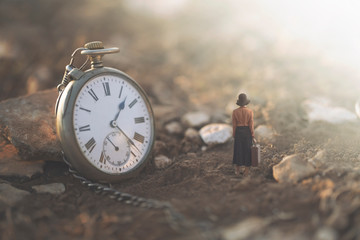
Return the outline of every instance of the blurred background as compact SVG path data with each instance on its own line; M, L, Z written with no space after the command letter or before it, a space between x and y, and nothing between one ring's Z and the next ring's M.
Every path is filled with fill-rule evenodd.
M301 100L314 96L326 97L352 112L360 92L359 70L360 62L360 16L357 11L360 3L354 0L340 1L330 0L304 1L232 0L217 1L213 0L106 0L102 1L88 0L67 1L55 0L0 0L0 100L32 93L43 89L54 88L61 80L66 65L73 50L90 41L99 40L104 42L105 47L120 47L121 53L105 57L105 64L122 70L137 80L145 89L154 103L171 104L185 108L197 108L225 110L227 106L235 101L237 94L241 91L247 92L256 104L268 104L270 100L275 103L289 99Z

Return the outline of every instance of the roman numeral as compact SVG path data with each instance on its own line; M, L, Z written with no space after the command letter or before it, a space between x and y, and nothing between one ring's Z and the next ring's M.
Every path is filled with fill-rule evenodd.
M145 121L144 117L138 117L134 119L136 124L137 124L145 122Z
M87 112L91 112L91 110L84 108L80 107L80 109L86 111Z
M86 131L90 131L90 125L86 125L79 128L80 133L81 132Z
M129 104L129 108L131 108L137 103L137 99L135 99Z
M96 139L92 138L85 144L85 146L90 153L91 153L94 148L96 144L95 140Z
M143 143L144 141L144 136L136 132L135 133L133 139L137 140L139 142Z
M106 96L110 96L110 89L109 82L105 82L103 83L102 83L105 93Z
M121 86L120 93L119 92L119 97L117 98L121 98L122 93L123 89L123 86Z
M92 96L95 101L98 101L99 99L93 90L94 89L89 89L91 90L87 92Z

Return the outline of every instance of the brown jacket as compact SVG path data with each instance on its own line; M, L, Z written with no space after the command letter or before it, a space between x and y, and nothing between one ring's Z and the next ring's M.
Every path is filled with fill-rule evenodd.
M235 131L237 126L249 126L251 133L252 137L254 137L254 127L253 112L252 110L247 108L248 107L240 107L236 109L235 109L232 114L233 135L234 137L235 135Z

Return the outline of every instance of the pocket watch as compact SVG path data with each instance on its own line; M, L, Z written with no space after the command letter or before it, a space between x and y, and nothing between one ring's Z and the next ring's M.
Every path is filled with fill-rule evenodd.
M153 146L155 137L155 128L153 112L149 101L143 89L129 76L123 72L113 68L103 66L102 59L103 55L119 52L119 48L104 48L101 41L89 42L82 48L76 49L72 55L70 64L66 66L63 80L58 86L59 96L55 107L56 117L56 130L64 154L68 162L84 177L101 182L116 182L136 175L147 162ZM87 56L87 60L81 67L77 68L73 65L75 57L79 53ZM91 68L85 71L84 69L88 61L91 61Z

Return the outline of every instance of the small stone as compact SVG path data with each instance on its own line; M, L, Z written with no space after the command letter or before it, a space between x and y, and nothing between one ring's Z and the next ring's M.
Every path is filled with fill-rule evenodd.
M257 217L250 217L230 227L223 230L222 235L223 239L226 240L243 240L248 239L254 234L255 234L264 228L272 222L268 219L265 219Z
M256 139L260 141L266 141L273 140L275 136L275 133L273 129L267 126L263 125L259 125L255 130L254 132L255 136Z
M312 164L314 167L318 168L325 165L327 163L326 158L325 159L326 154L325 150L319 150L314 157L308 160L308 162Z
M168 158L169 157L162 155L158 155L160 156L156 156L154 160L154 165L155 163L156 168L161 169L165 168L171 165L172 164L172 160Z
M4 183L0 183L0 203L3 203L9 206L14 206L17 202L21 200L26 196L30 194L29 192L15 188L8 184Z
M45 66L40 66L42 67L37 68L30 76L27 81L27 93L30 94L49 88L53 84L51 74L51 72L49 68Z
M65 187L63 183L50 183L52 184L38 185L31 187L38 193L48 193L52 194L57 195L61 194L65 192Z
M315 234L315 240L334 240L338 239L338 235L336 231L333 229L329 227L323 227L319 229L318 229L316 233Z
M181 124L178 122L175 121L171 122L165 125L165 129L166 129L168 133L173 134L181 134L183 132L183 128Z
M200 137L199 133L196 129L192 128L188 128L185 132L185 138L190 139L196 139Z
M187 126L195 128L196 127L200 127L206 124L210 121L210 117L207 113L201 112L197 111L199 112L190 112L186 114L182 117L182 123Z
M300 157L296 154L292 155L290 155L283 158L281 162L274 166L273 167L273 175L275 179L276 180L281 183L282 182L287 182L296 183L301 180L312 175L316 172L315 168L308 162L304 160L300 159Z
M207 145L211 145L222 144L228 141L232 138L232 132L233 130L231 126L227 124L219 124L213 123L215 124L210 124L205 126L201 128L199 132L202 139Z
M309 99L303 102L302 105L306 112L308 117L309 122L319 121L323 121L335 124L340 124L346 122L353 122L357 120L357 115L352 112L344 108L340 107L333 106L329 99L323 98L318 97L318 98Z

